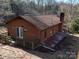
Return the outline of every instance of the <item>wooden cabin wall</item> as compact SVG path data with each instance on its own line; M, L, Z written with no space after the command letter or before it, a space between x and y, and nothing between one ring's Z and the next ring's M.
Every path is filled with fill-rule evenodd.
M46 40L51 36L53 36L56 32L60 32L61 30L61 26L60 28L61 24L62 23L58 24L49 28L42 31L41 32L41 41L45 41Z
M30 43L28 46L31 45L32 41L36 41L35 42L39 41L40 37L40 32L35 26L28 22L20 18L15 18L14 20L8 23L7 22L8 33L9 35L16 39L17 43L17 45L24 46L24 47L28 45L26 44ZM24 30L23 35L24 36L23 39L20 39L16 38L16 28L19 27L23 27Z

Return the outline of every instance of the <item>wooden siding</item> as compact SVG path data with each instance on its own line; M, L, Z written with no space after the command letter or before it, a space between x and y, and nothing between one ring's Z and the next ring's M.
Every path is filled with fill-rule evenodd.
M35 39L40 38L39 35L40 35L40 31L34 26L30 23L20 18L16 18L15 20L8 23L7 26L8 30L8 34L14 37L16 37L16 28L19 27L23 27L24 29L24 39Z
M51 35L52 32L52 35L56 33L57 32L61 31L62 25L61 23L58 24L50 27L44 30L41 30L41 31L35 26L31 23L22 18L18 17L12 20L7 23L8 33L9 35L17 39L17 43L18 41L17 45L18 44L25 47L25 46L29 46L31 45L27 42L32 42L34 39L37 44L41 42L40 41L42 42L48 39ZM18 27L23 27L24 29L24 33L23 34L24 38L22 39L20 39L16 38L16 29ZM39 41L39 42L38 43L38 41Z
M41 32L41 41L43 41L47 40L48 37L49 39L49 37L57 32L60 32L61 30L61 26L60 28L61 24L62 23L60 23L56 25L46 29L42 31ZM44 36L46 35L46 37ZM45 33L46 31L46 34ZM51 34L51 32L52 32L52 33Z

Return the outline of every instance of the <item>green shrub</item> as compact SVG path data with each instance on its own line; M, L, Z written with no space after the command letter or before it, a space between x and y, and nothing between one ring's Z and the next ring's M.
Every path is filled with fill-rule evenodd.
M0 42L6 44L11 44L13 40L11 37L12 36L4 35L0 35Z
M69 29L68 28L69 32L74 33L79 33L79 18L76 18L70 22L70 25L68 25Z

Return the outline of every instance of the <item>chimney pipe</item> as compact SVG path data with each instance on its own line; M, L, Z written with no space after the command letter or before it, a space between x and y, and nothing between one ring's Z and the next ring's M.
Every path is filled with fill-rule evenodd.
M61 11L60 18L61 23L60 28L61 33L63 31L63 27L64 19L64 13L62 12Z
M63 24L64 20L64 14L65 13L61 12L60 16L60 20Z

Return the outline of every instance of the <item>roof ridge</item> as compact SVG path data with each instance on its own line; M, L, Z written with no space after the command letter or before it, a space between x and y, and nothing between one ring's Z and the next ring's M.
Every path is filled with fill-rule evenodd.
M24 15L20 17L22 17L27 20L26 16L27 17L29 18L28 21L35 25L35 26L37 26L37 28L40 28L41 30L44 30L45 29L48 28L48 25L47 25L39 20L38 20L39 19L32 15L25 15L25 16ZM30 20L29 20L30 19ZM37 25L36 25L37 24Z
M38 19L40 18L38 18L32 15L29 15L33 18L34 18L35 21L39 21L38 22L43 24L44 25L49 26Z

